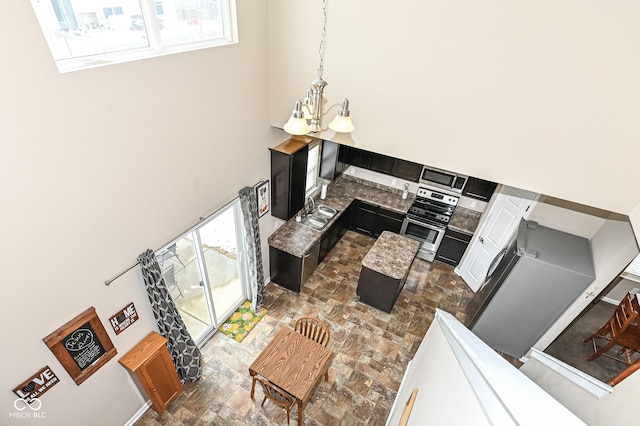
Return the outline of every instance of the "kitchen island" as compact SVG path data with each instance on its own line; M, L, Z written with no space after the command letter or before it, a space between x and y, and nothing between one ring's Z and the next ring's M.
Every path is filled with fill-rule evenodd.
M390 313L405 282L411 266L420 246L419 242L407 237L384 231L364 258L356 292L362 302L388 313Z

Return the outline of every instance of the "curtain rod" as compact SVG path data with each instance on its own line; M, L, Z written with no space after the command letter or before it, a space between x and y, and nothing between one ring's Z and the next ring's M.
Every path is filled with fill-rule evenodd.
M204 217L200 217L198 223L192 226L163 245L160 248L164 247L168 245L172 242L199 226L199 224L206 220L215 214L220 210L223 209L239 199L239 195L235 197L216 209L211 213ZM134 268L139 265L139 261L138 261L110 279L105 281L105 285L108 286L113 282ZM262 178L258 183L252 186L254 187L258 186L265 181Z

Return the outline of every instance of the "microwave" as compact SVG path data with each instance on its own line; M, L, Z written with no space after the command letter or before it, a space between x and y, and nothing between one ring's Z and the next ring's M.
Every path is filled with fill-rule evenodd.
M427 166L423 166L420 178L420 183L423 184L452 191L458 193L462 193L463 189L468 177L463 175Z

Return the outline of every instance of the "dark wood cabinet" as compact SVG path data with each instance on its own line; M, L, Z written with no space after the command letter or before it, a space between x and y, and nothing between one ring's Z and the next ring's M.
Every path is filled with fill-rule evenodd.
M348 146L341 146L342 153L341 162L342 172L350 165L366 169L418 183L423 165L405 160Z
M435 256L435 260L454 266L458 265L467 248L472 237L471 235L447 229L441 243Z
M404 215L400 213L394 212L356 199L354 208L351 229L362 234L376 238L385 230L395 233L399 233L404 219Z
M313 140L309 138L299 137L292 138L275 147L270 149L271 153L271 215L280 219L287 220L294 216L304 206L305 198L306 173L308 157L308 144Z
M336 220L322 236L321 238L318 262L319 264L338 242L349 228L352 220L353 212L353 202L346 210L342 212Z
M347 147L331 141L322 141L321 159L319 177L328 180L332 180L339 176L348 166L346 160L347 154Z
M362 201L356 200L355 201L353 217L351 228L355 231L368 236L374 236L373 231L379 207Z
M170 403L182 392L183 388L173 362L166 346L167 339L155 332L153 332L135 346L119 360L120 364L133 373L151 401L153 409L161 414L165 411Z
M497 186L497 183L476 178L469 176L463 190L462 195L473 198L488 202L493 194Z
M319 264L319 254L321 241L316 241L302 257L298 257L274 247L270 246L269 249L270 280L275 283L292 291L299 292L302 286L312 274Z
M373 236L378 237L384 230L389 231L394 233L399 234L400 232L405 215L395 212L381 208L380 207L378 213L373 229Z
M399 159L395 158L393 164L391 175L402 179L414 182L418 182L422 171L423 165L409 161Z
M371 160L370 169L373 171L389 175L392 175L393 173L394 158L381 154L375 153L371 153Z

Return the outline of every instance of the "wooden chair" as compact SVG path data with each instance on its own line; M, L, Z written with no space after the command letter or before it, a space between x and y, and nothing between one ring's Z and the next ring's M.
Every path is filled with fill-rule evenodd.
M330 340L330 330L327 324L317 318L311 317L302 317L297 320L294 328L299 333L309 338L326 347ZM328 381L328 370L325 374L325 381Z
M288 424L290 424L290 413L291 409L296 402L296 398L277 386L265 379L260 377L254 376L254 380L258 381L262 387L264 394L264 398L261 405L261 408L268 397L269 399L286 410Z
M330 340L330 330L327 324L317 318L309 317L302 317L297 320L294 328L297 332L309 338L326 347Z
M636 351L640 351L640 329L637 321L640 313L640 308L636 296L628 293L619 304L610 320L590 337L583 341L591 340L594 348L594 354L587 358L587 361L592 361L601 355L629 365L632 365L631 354ZM609 354L608 351L616 345L620 347L616 355ZM597 339L602 339L606 341L600 348L597 344ZM620 356L624 353L624 357Z

